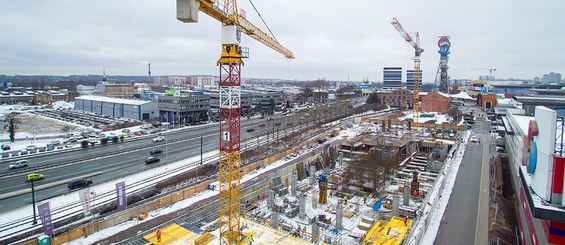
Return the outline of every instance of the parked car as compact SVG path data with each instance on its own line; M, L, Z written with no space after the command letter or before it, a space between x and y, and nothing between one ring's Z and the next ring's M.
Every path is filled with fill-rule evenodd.
M164 140L166 139L162 136L159 136L155 138L154 137L153 142L159 142Z
M19 160L14 163L9 165L9 169L14 169L26 167L28 166L28 161L26 160Z
M4 150L9 150L12 148L8 145L3 144L2 146L1 144L1 149Z
M26 181L28 182L40 180L44 179L44 175L43 174L35 173L31 173L27 175L27 177Z
M253 128L249 128L245 131L250 132L252 132L256 130Z
M92 180L84 179L76 179L71 181L67 183L68 188L72 190L73 189L85 187L90 185L94 183L93 182Z
M146 159L145 162L146 164L150 164L155 163L160 161L160 159L158 158L152 157L150 157Z
M159 154L163 152L161 149L157 148L155 149L154 149L150 151L150 155L155 155Z
M25 150L30 151L32 151L36 149L36 146L34 145L28 145L25 149Z

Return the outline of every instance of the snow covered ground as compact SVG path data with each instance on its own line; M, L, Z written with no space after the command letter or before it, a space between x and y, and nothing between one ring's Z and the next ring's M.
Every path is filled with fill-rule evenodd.
M446 114L432 113L436 115L433 117L418 117L418 122L423 123L424 123L431 120L436 120L435 124L441 124L445 122L449 122L453 119L448 115ZM399 118L399 120L409 119L413 119L413 111L407 110L404 112L405 116ZM433 114L431 113L418 113L418 115L425 114Z

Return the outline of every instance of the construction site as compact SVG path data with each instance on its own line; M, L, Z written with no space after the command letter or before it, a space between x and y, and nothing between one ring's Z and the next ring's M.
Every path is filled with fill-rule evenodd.
M411 125L389 119L367 118L362 121L358 118L346 120L334 126L332 130L299 146L295 152L271 163L271 169L261 168L248 172L242 179L238 233L235 244L340 244L405 244L406 238L416 236L415 223L423 224L428 218L431 207L424 204L436 201L435 197L443 188L443 178L438 182L438 175L451 167L453 158L466 134L464 128L458 126L440 125L436 128L411 128ZM161 243L157 239L157 230L142 237L149 244L220 244L221 230L216 207L209 207L198 216L194 216L189 222L175 222L161 228ZM218 194L219 182L211 183L206 191Z

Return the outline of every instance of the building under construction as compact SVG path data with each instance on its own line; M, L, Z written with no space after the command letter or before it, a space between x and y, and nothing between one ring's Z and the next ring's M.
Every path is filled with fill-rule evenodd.
M239 244L248 244L251 240L259 244L400 244L413 232L411 227L421 216L427 196L437 184L438 173L449 162L457 147L462 133L458 131L416 128L408 129L408 125L383 125L350 120L339 125L318 137L305 142L271 164L249 172L242 179L241 208L242 212ZM174 224L164 229L180 230L183 235L171 236L171 241L186 241L196 244L219 244L218 220L209 217L192 226ZM156 238L150 234L146 239L151 242Z

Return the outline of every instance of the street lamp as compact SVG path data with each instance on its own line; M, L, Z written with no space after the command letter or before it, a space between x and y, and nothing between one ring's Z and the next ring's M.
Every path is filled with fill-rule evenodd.
M36 214L36 210L35 195L34 190L35 192L34 185L35 180L30 180L31 186L32 201L33 215L33 223L34 225L37 224Z

